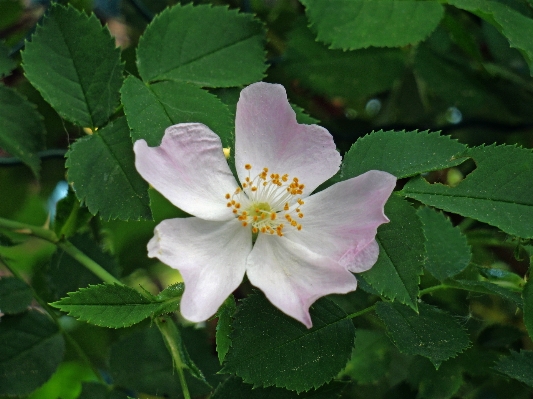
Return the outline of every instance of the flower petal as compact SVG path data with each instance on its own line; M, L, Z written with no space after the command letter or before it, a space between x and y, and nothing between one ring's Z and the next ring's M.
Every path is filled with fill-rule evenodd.
M300 207L304 217L298 220L303 228L299 231L289 228L283 231L286 238L322 255L327 256L337 261L349 270L356 271L362 271L370 268L369 262L377 260L376 246L372 243L375 239L378 226L389 221L384 214L384 205L394 189L396 182L396 177L386 172L372 170L356 177L337 183L330 187L305 199L304 205Z
M158 258L163 262L172 267L179 270L185 283L185 289L180 306L183 317L194 322L203 321L214 315L223 302L240 284L245 273L246 259L252 248L251 232L249 228L243 228L237 219L224 222L207 221L193 217L163 220L155 229L155 235L148 244L149 256Z
M317 254L302 246L274 235L260 234L256 243L247 261L247 274L251 283L262 290L271 303L288 315L303 323L306 327L311 328L312 324L309 308L314 301L323 296L334 293L342 294L355 290L357 286L357 282L353 274L331 259Z
M136 155L135 164L138 171L144 179L176 206L188 213L206 220L229 220L234 216L227 206L226 193L233 193L237 185L224 157L220 138L205 125L197 123L177 124L166 129L165 134L159 147L149 147L144 140L135 141L134 150Z
M304 195L308 195L319 185L332 176L338 171L341 159L331 136L326 129L317 125L306 125L297 123L295 114L288 102L285 90L282 85L259 82L251 85L242 90L237 104L235 133L236 137L235 148L236 170L241 182L250 173L243 167L249 163L258 173L265 167L269 168L270 173L289 174L289 178L297 177L305 186Z
M356 273L361 273L370 269L377 261L379 254L379 246L376 240L372 240L372 241L359 251L352 257L352 261L346 265L349 271Z

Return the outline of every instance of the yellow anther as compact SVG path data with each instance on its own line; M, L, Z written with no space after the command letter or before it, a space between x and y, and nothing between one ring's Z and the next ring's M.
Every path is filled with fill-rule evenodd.
M291 226L295 227L296 226L298 225L296 221L294 220L291 221Z
M248 186L247 183L243 183L242 186L244 188L246 188Z
M242 190L238 187L235 191L235 195L240 193L241 191Z
M266 227L262 227L261 230L262 233L265 233L267 231Z
M299 213L298 216L299 218L303 218L304 216L304 214L303 213Z
M237 209L233 209L233 213L236 214L238 213Z
M297 227L297 229L299 232L302 228L302 226L300 223Z
M273 212L270 214L270 219L273 220L275 220L277 215L275 214L277 213Z
M297 201L299 205L303 205L304 203L304 201L300 199L297 200Z
M258 228L254 227L253 226L252 231L254 234L258 233Z
M225 196L226 199L230 199L230 197L231 197L229 193L228 192Z
M232 200L231 203L233 205L235 205L236 201L234 200Z
M231 202L228 202L227 205L227 207L231 207L232 206Z
M289 203L285 203L284 208L285 211L288 211L289 209Z
M257 221L258 220L258 216L256 215L254 215L253 218L254 221Z
M245 180L246 182L250 182L250 177L246 177Z
M240 203L236 203L235 206L235 208L239 209L241 206L241 204Z
M252 168L253 167L249 164L245 164L245 169L247 170L251 170Z
M297 214L298 213L300 212L300 208L296 208L295 210Z
M245 221L243 221L242 224L243 227L245 227L249 224Z
M291 221L291 216L287 214L285 214L285 218L289 221Z
M257 192L257 187L255 186L254 185L251 189L251 191L255 192L256 190Z

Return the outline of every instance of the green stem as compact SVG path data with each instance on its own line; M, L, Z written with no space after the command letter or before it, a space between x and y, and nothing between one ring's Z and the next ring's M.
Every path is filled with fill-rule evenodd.
M367 313L372 311L376 308L376 304L373 305L362 310L348 315L344 318L347 319L352 319Z
M191 398L186 380L185 379L184 369L187 368L181 357L181 353L178 340L181 339L180 333L171 318L167 317L155 317L155 322L161 333L166 345L170 352L181 384L184 399L189 399Z
M451 286L443 284L441 284L439 285L433 286L419 291L419 297L420 297L426 294L439 290L451 288L456 288Z
M2 218L0 218L0 228L5 228L14 231L18 233L33 236L45 240L54 244L65 251L89 270L100 278L105 282L111 284L123 284L109 273L97 263L77 248L67 240L58 238L54 231L40 227L14 221Z

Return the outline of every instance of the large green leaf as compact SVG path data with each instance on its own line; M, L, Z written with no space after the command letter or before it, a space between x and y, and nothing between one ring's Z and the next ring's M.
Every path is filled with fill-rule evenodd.
M418 217L414 208L408 203L393 194L385 206L385 213L390 220L390 222L379 227L376 239L380 247L379 257L375 265L369 270L358 275L374 288L380 294L392 300L396 300L408 305L413 309L417 309L418 286L425 256L424 239L421 221Z
M241 303L233 323L231 338L232 346L226 357L222 372L235 374L248 383L266 387L273 385L300 392L320 387L338 374L350 357L354 342L355 330L351 320L345 319L346 313L329 300L323 298L314 303L310 311L314 327L308 330L304 325L280 312L260 293L254 293Z
M0 312L7 314L14 314L24 312L29 306L33 299L33 294L30 287L24 282L14 277L4 277L0 279Z
M121 90L124 107L133 140L145 139L150 146L158 146L161 142L165 129L177 123L198 122L203 123L220 136L224 146L230 146L233 141L233 122L228 107L215 96L200 88L186 83L168 81L147 85L131 75L126 80Z
M263 46L265 35L261 23L250 14L242 14L224 7L177 5L164 11L155 18L147 28L140 40L137 52L139 73L144 81L169 80L190 82L206 87L229 87L251 83L262 79L266 66L264 60L265 52Z
M467 348L470 342L466 332L451 315L435 307L422 303L418 304L419 314L406 306L396 303L378 302L376 310L377 315L384 323L390 337L401 352L412 355L420 355L428 358L437 369L443 361L455 356Z
M344 157L341 172L341 179L351 178L373 169L389 172L399 178L403 178L426 172L448 168L464 162L465 158L460 155L467 149L464 145L446 136L440 136L438 132L430 133L426 131L421 132L415 131L379 131L372 133L357 140Z
M530 180L533 175L533 151L512 146L489 146L471 148L464 154L470 157L476 162L477 168L455 187L450 187L440 184L430 184L421 177L408 182L401 193L429 205L451 212L476 219L495 226L507 233L526 238L533 238L533 224L530 219L533 212L533 185Z
M85 203L92 214L99 213L103 219L140 220L150 220L152 217L149 205L148 186L135 169L133 148L126 119L121 117L108 125L104 128L76 141L67 153L68 181L72 184L77 196L80 201Z
M382 47L397 47L417 43L426 38L436 28L444 14L444 7L436 1L396 0L301 0L306 8L306 13L312 26L316 29L320 41L331 44L331 48L354 50L371 46Z
M524 57L529 66L531 75L533 75L533 43L529 39L533 33L533 20L529 18L512 8L498 1L488 0L446 0L447 3L471 12L482 18L496 27L507 39L511 47L518 49Z
M127 327L137 323L149 317L158 312L160 308L168 306L164 301L151 300L129 287L121 285L101 284L99 285L91 285L87 288L83 288L78 291L69 293L67 297L52 303L51 305L82 321L92 324L104 327L119 328ZM176 302L176 299L170 299L165 302Z
M390 89L395 81L401 77L405 69L405 55L400 49L382 49L376 48L347 52L340 50L330 50L324 45L316 41L313 33L301 21L289 34L288 46L283 65L288 74L303 86L311 89L315 92L333 98L341 97L352 104L357 100Z
M450 221L444 214L435 211L428 207L423 207L416 211L422 222L426 239L426 253L425 269L429 271L435 278L442 281L459 273L467 267L470 261L471 255L471 249L467 243L466 236L462 235L458 227L454 227Z
M16 68L17 64L15 60L9 56L9 48L0 40L0 78L5 76L14 69Z
M224 383L219 386L209 399L334 399L339 397L346 385L345 383L339 382L333 382L318 389L299 394L284 389L273 387L259 388L252 385L243 383L238 377L230 377Z
M53 374L61 362L65 348L64 340L57 327L48 316L36 311L31 311L19 315L11 316L3 316L0 325L0 395L25 396L46 382Z
M70 6L66 8L58 5L53 5L50 14L37 29L30 42L26 43L26 48L22 55L25 73L30 82L39 90L46 101L50 103L62 117L80 126L97 127L105 124L118 104L120 87L122 83L122 73L123 67L120 61L120 53L107 29L103 27L93 13L90 17Z
M0 84L0 147L12 155L19 158L32 169L33 173L37 176L40 170L40 160L37 153L44 146L44 126L41 117L37 111L36 107L12 89Z
M533 351L523 350L519 353L512 351L510 356L501 358L494 367L494 369L508 376L524 383L533 388Z

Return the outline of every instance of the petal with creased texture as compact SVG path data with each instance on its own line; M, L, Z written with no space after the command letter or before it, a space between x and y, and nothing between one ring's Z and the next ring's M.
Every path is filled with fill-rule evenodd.
M253 167L251 175L255 171L259 172L265 167L269 168L269 173L288 174L290 179L296 177L305 185L304 196L309 194L319 185L331 177L338 171L341 159L331 135L326 129L317 125L306 125L297 123L295 113L288 102L284 87L278 84L272 84L260 82L251 85L242 90L237 104L235 134L235 152L236 168L239 178L242 182L248 175L248 171L244 169L244 165L249 164Z
M246 259L251 250L252 243L250 228L243 228L236 218L225 222L207 221L194 217L163 220L155 229L155 235L148 244L149 257L156 257L166 264L180 271L185 283L185 290L181 300L180 309L183 316L190 321L197 322L203 321L214 315L223 302L240 284L245 273Z
M297 221L303 226L300 231L288 228L284 232L286 238L304 246L312 251L331 258L337 261L349 270L356 271L368 270L372 265L367 264L373 259L377 261L376 246L367 248L368 253L362 253L366 247L374 241L378 226L389 221L384 212L384 205L394 189L396 182L396 177L386 172L372 170L356 177L337 183L332 186L305 199L305 204L299 208L305 216ZM360 252L362 257L356 258Z
M237 185L224 157L220 138L205 125L196 123L174 125L166 129L165 134L159 147L149 147L143 139L135 142L134 149L136 157L135 165L141 176L172 203L189 214L208 220L228 220L235 217L227 206L226 193L233 193Z
M271 303L283 312L301 322L309 328L313 327L309 311L309 306L319 298L332 293L343 294L355 290L357 286L355 276L333 260L315 253L282 237L260 234L254 247L247 260L247 274L251 283L262 290Z

